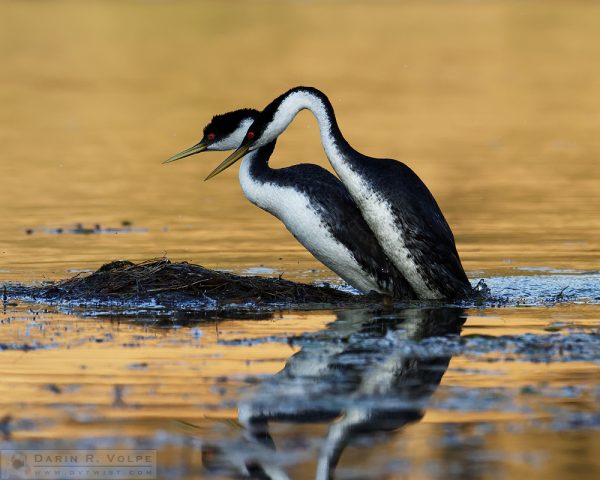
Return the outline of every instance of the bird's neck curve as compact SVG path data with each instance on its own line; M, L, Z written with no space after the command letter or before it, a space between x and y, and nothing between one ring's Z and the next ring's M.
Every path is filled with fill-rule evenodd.
M332 104L326 96L318 91L299 90L290 94L281 104L277 110L273 121L268 127L276 135L281 134L293 120L298 113L305 109L309 110L316 118L319 126L322 145L333 167L346 163L357 153L344 138L339 128Z
M248 153L243 159L239 171L239 177L240 185L245 196L250 202L275 215L276 208L273 204L273 199L269 193L269 189L265 189L265 185L277 180L277 169L271 169L268 162L275 146L275 140Z
M271 142L250 152L243 158L239 173L240 179L241 181L243 176L248 176L256 180L266 181L274 171L269 165L269 160L275 148L276 140Z

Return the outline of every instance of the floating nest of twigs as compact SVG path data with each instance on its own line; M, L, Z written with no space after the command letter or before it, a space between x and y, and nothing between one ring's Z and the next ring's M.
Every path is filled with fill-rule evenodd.
M78 275L37 289L37 295L49 300L69 301L100 304L104 302L113 304L120 301L130 304L151 300L160 305L176 305L192 302L205 308L218 308L223 305L232 304L242 305L249 304L256 306L265 305L297 305L321 303L335 304L344 303L359 303L367 301L369 297L353 295L327 286L317 286L298 283L278 278L269 278L253 276L241 276L208 269L201 266L184 262L174 263L164 257L139 263L127 261L114 261L104 265L90 275Z

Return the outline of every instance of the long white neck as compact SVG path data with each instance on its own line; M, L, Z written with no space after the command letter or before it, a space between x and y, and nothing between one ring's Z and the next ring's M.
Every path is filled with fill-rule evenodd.
M301 90L292 93L283 100L274 115L274 120L266 127L263 137L267 139L276 138L286 129L300 111L304 109L310 110L316 118L319 126L322 145L329 160L336 171L348 161L344 153L350 151L350 147L343 137L338 127L332 107L328 101L310 92Z
M239 172L239 180L244 194L248 200L261 208L273 213L273 200L270 196L268 190L264 188L264 184L269 182L277 174L277 170L271 169L268 164L269 159L275 146L274 141L273 143L250 152L243 158Z
M254 163L258 155L258 151L250 151L242 160L238 174L241 187L245 197L252 203L262 208L264 208L261 201L260 189L256 189L256 180L253 176L251 170Z

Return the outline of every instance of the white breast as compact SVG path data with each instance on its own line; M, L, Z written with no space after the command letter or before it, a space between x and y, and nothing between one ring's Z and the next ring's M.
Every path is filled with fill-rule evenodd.
M441 292L430 288L406 245L403 231L397 226L389 203L380 193L375 190L345 162L341 161L336 162L332 161L334 168L356 202L363 216L375 235L386 254L405 277L420 299L443 299ZM327 152L328 156L333 152Z
M407 247L402 230L398 228L393 217L389 202L370 186L362 177L352 170L339 151L335 140L331 134L331 119L321 99L305 92L298 92L287 99L277 112L284 121L274 122L272 127L274 131L283 130L300 109L307 108L315 115L319 124L322 145L331 164L341 180L348 189L366 221L371 228L384 251L404 276L420 299L437 299L442 297L440 292L432 290L428 285L413 258L409 256L410 251Z
M249 168L254 156L251 152L243 159L239 174L239 179L244 194L249 201L272 214L284 223L286 227L303 246L314 256L350 284L361 291L366 293L373 290L383 293L388 293L379 286L374 278L362 269L350 251L342 244L335 239L324 223L322 218L311 206L309 198L302 193L290 187L284 187L271 183L261 182L255 179L250 175Z

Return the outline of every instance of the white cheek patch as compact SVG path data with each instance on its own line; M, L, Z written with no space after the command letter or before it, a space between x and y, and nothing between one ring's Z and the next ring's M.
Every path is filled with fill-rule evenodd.
M252 118L247 118L242 121L236 129L229 135L216 142L214 142L208 146L207 150L212 151L225 151L237 149L245 138L247 131L254 121Z

